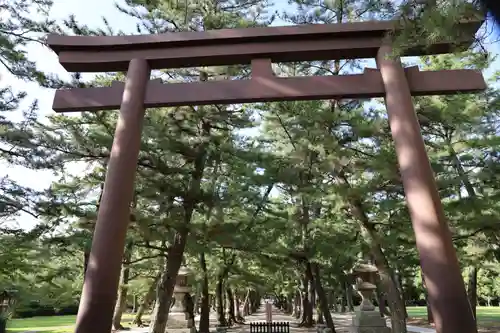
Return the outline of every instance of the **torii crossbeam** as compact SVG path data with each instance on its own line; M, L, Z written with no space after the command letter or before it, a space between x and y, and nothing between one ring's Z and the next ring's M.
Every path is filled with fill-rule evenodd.
M59 56L60 63L69 71L90 72L127 71L126 82L98 88L77 88L55 91L54 111L91 111L121 109L108 164L107 173L92 244L92 248L77 319L76 333L109 333L115 304L140 144L144 108L150 107L294 100L384 97L418 249L428 291L428 298L434 317L438 333L477 333L476 327L467 297L456 254L436 186L412 102L411 96L481 91L486 88L482 73L472 70L420 72L417 68L403 68L399 60L392 57L387 35L398 30L398 22L381 21L337 24L219 30L202 32L188 32L141 36L71 36L49 35L48 44ZM363 74L351 75L278 78L271 70L271 62L351 59L355 58L376 58L378 69L367 69ZM252 74L251 79L213 82L167 83L150 79L150 69L224 65L251 64ZM470 20L456 25L469 37L457 44L442 43L426 48L417 46L407 51L405 55L425 55L451 52L456 45L469 46L482 21Z

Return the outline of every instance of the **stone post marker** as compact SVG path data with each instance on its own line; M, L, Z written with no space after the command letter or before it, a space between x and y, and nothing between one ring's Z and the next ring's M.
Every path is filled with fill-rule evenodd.
M191 273L184 265L179 270L174 288L173 295L174 304L170 310L167 323L167 327L171 329L190 329L195 327L194 322L194 318L189 317L191 312L189 308L193 306L190 294L191 290L188 279Z
M268 301L267 300L265 305L266 309L266 322L271 323L272 321L272 304Z
M374 283L375 275L378 271L375 266L367 264L359 264L353 268L352 274L356 279L356 283L355 287L362 298L361 304L352 319L351 333L389 333L392 331L387 326L384 318L382 318L371 301L371 298L376 287Z

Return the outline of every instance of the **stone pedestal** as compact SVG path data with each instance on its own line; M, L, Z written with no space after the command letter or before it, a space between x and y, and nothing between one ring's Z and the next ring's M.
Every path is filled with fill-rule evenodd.
M189 330L190 328L194 327L194 321L188 317L188 316L183 313L169 313L167 324L167 328L170 329L187 329Z
M387 327L385 319L381 317L379 311L357 311L352 319L352 325L350 331L352 333L391 333L391 329Z
M319 333L331 333L331 329L329 328L324 324L316 324L316 332Z
M375 307L371 301L371 298L376 287L374 283L375 276L378 270L375 266L367 264L358 264L353 270L352 275L356 277L356 288L362 299L359 309L352 318L352 325L350 331L352 333L390 333L391 329L387 327L386 321L375 308Z
M326 328L326 325L324 324L316 324L316 332L319 333L323 333L325 328Z

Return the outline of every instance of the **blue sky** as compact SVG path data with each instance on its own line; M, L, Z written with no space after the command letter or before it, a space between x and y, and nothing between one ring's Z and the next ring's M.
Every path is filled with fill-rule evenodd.
M115 1L109 0L55 0L51 15L53 18L60 19L66 18L71 14L75 14L78 22L94 27L102 26L102 17L106 17L113 28L129 32L135 31L135 21L126 15L119 12L114 5ZM39 99L40 115L49 115L53 113L51 108L54 92L50 90L40 88L35 84L22 82L14 79L4 69L0 67L0 85L11 84L15 90L26 90L30 99ZM50 172L28 170L21 167L6 166L0 163L0 177L7 175L22 184L37 189L47 188L55 178ZM37 62L40 68L45 71L59 74L62 78L69 76L59 64L56 55L49 50L39 45L33 45L28 48L28 53L31 59ZM34 225L36 221L30 217L23 214L17 221L22 228L29 228ZM491 72L500 68L500 61L496 61L493 67L484 76L489 76ZM485 45L490 50L498 55L499 45ZM278 10L284 8L285 0L274 1ZM21 116L21 111L13 117L16 118ZM75 168L72 172L79 172L79 168Z

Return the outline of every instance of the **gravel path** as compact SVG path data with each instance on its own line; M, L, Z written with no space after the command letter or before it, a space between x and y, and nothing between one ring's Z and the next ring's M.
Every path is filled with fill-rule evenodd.
M308 328L298 327L296 319L273 308L272 320L275 322L290 322L290 333L316 333L316 328ZM264 311L265 307L263 305L256 313L246 317L244 325L236 325L228 329L227 333L249 333L250 331L249 323L254 322L263 321L267 320ZM352 320L353 313L332 313L332 317L334 321L336 330L337 333L348 333ZM435 329L424 328L408 325L408 332L419 333L435 333ZM137 333L148 333L148 327L142 328L133 328L129 330L120 332ZM210 317L211 327L214 332L217 322L215 314L211 314ZM169 332L176 333L190 332L187 330L171 329ZM38 333L36 332L22 332L25 333ZM388 319L388 325L390 328L390 322ZM197 316L197 322L200 317Z

